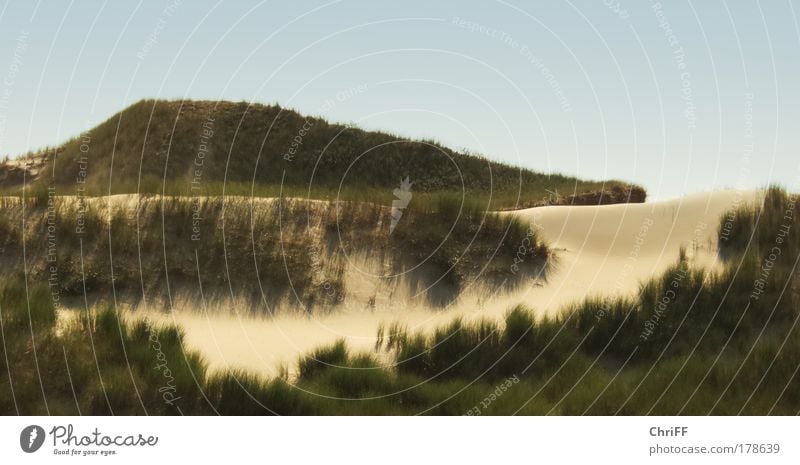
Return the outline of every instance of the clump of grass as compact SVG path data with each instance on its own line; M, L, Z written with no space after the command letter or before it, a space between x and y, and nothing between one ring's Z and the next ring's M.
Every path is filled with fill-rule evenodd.
M307 379L312 377L320 372L332 367L342 366L346 364L349 358L349 352L344 339L339 339L331 345L327 347L318 348L308 355L300 358L298 362L298 376L302 379Z
M314 403L294 387L282 379L269 380L257 375L239 370L233 370L212 375L204 386L204 393L209 403L208 408L209 412L225 415L305 415L318 414Z
M397 225L390 239L391 245L403 259L403 264L407 267L426 265L433 270L432 278L423 285L435 283L453 288L455 293L474 280L510 287L527 278L543 278L550 254L546 245L538 236L536 231L510 215L500 215L488 211L487 206L448 195L425 197L417 202L414 198Z
M45 331L50 329L55 325L56 319L54 307L47 288L39 285L33 286L29 289L23 279L14 279L0 282L0 302L2 302L2 309L3 323L7 331L14 332L26 329L36 332L40 330Z
M26 290L21 280L5 280L0 291L0 321L3 331L2 359L7 377L0 384L0 409L3 413L36 414L178 414L181 408L192 412L201 406L200 390L205 377L205 364L198 355L184 350L182 333L175 327L152 328L141 323L132 325L121 320L113 308L100 308L56 325L56 313L48 287L34 283ZM165 390L173 392L176 400L172 403L165 401ZM28 317L34 324L28 327Z
M391 374L382 368L376 358L370 354L356 354L349 357L342 366L331 367L323 372L318 376L310 378L321 394L329 393L333 396L349 399L355 399L372 395L381 395L393 388L394 384Z
M796 230L800 223L800 206L797 202L796 195L789 193L779 186L770 186L763 193L760 200L754 205L745 205L724 214L721 219L718 235L720 252L725 256L731 257L744 255L752 251L763 253L774 245L778 245L791 247L784 256L791 256L798 251L798 243ZM782 228L787 228L786 240L780 244L776 244L776 236L785 237L781 235Z

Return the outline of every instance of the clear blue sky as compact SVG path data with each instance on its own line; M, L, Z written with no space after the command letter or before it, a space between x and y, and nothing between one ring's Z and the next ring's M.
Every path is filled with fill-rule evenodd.
M16 155L29 149L58 144L142 98L175 98L243 100L279 104L336 121L387 130L406 136L431 138L456 148L467 148L496 159L548 172L560 172L588 178L617 178L644 184L654 199L721 187L758 187L774 181L800 191L800 5L788 0L762 1L592 1L271 1L50 1L0 2L0 154Z

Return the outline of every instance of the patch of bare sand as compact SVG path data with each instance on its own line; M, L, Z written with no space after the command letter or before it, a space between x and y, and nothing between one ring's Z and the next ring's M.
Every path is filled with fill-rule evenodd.
M556 252L557 257L546 285L527 292L520 302L550 314L560 311L568 304L592 296L632 295L638 291L640 283L660 274L677 261L682 247L694 265L714 269L720 266L717 254L717 236L721 218L728 210L756 201L757 191L721 190L695 194L667 201L637 204L622 204L602 206L559 206L528 209L511 213L533 224Z

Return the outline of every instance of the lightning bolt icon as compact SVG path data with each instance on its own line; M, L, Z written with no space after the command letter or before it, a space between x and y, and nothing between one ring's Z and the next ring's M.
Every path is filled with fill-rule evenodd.
M29 447L32 447L34 442L38 435L38 432L36 428L35 428L31 430L29 440Z

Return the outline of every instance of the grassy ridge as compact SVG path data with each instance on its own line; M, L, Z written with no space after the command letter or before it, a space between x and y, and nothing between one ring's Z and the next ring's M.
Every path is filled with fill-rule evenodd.
M796 262L800 254L800 211L794 197L778 189L769 189L763 205L735 212L736 233L726 233L733 243L748 243L748 248L728 249L728 264L720 274L689 269L683 257L662 276L644 285L638 298L587 301L556 319L537 320L530 310L514 308L503 322L457 320L429 335L410 332L395 324L381 329L376 350L394 362L391 367L383 367L376 354L353 353L341 342L320 349L299 361L299 378L292 385L280 378L268 380L237 372L180 380L183 412L311 414L609 414L797 414L800 409L800 337L797 330L800 300ZM9 373L18 373L26 396L18 405L22 413L41 412L39 385L30 364L30 352L17 347L31 347L29 327L19 328L8 352L12 357ZM75 327L57 335L45 288L35 286L28 294L36 338L52 338L46 347L62 346L71 354L73 337L89 330ZM40 370L54 375L42 377L42 384L55 383L61 388L43 387L53 405L69 405L72 397L62 384L63 355L46 351L38 357ZM26 311L19 301L26 296L18 284L11 283L0 293L3 327L28 324ZM108 344L119 340L135 348L144 336L118 322L94 325L98 340ZM142 407L123 402L117 413L143 413ZM117 364L100 364L99 372L127 366L115 351ZM202 363L193 356L187 358L194 371L202 374ZM156 382L142 379L141 389L158 392ZM99 389L89 376L83 389ZM191 388L196 378L205 396ZM168 409L152 406L155 412L173 413ZM19 313L7 313L6 308L23 308ZM179 346L180 333L169 339ZM112 316L100 316L96 321L111 321ZM26 354L28 364L14 358ZM2 411L15 413L7 402Z
M621 182L582 181L568 176L548 175L495 162L471 154L459 153L432 141L418 141L331 123L319 118L306 117L282 107L228 102L192 101L181 102L145 100L132 105L96 127L56 148L28 156L34 158L47 158L32 189L56 186L60 194L72 194L82 188L87 195L100 195L135 192L174 195L218 195L223 193L239 195L274 196L280 193L317 199L369 200L389 203L401 179L410 178L415 193L459 193L491 200L492 210L549 199L554 191L563 195L598 191L606 187L623 186ZM19 186L7 181L5 186L8 193L17 192Z
M312 311L315 306L327 307L341 303L347 298L343 275L348 257L366 254L378 258L389 273L397 275L407 271L427 293L431 303L442 306L450 301L474 280L496 286L510 286L543 272L550 252L534 232L511 216L486 213L483 205L444 195L414 198L391 230L392 210L379 204L354 202L316 203L291 199L278 200L238 198L144 197L126 199L75 199L51 196L28 198L24 204L7 199L0 213L0 256L6 273L23 268L22 247L24 241L29 277L34 282L49 281L64 296L82 296L84 291L109 298L113 289L134 299L167 300L168 292L195 291L200 282L207 295L232 293L253 301L253 306L266 311L285 298ZM523 243L525 260L517 259Z

